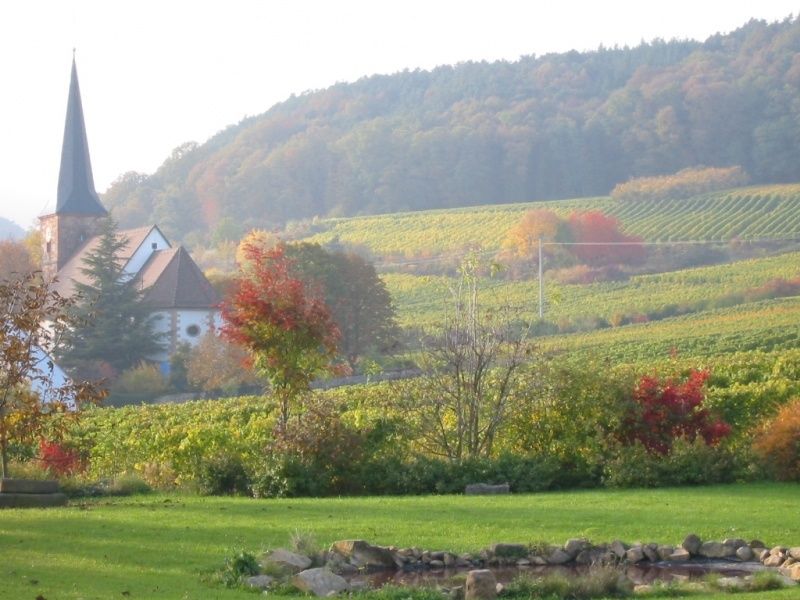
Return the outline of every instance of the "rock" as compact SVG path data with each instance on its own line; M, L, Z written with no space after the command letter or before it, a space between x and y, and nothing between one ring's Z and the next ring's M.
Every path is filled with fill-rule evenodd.
M708 558L727 558L735 555L735 550L732 546L717 542L706 542L701 545L698 554L701 556Z
M770 555L774 556L778 556L785 557L786 551L789 550L785 547L781 546L776 546L771 549L770 550Z
M643 549L644 556L651 562L656 562L659 560L659 556L655 548L650 544L643 546L642 551Z
M660 560L668 560L671 555L673 554L674 550L674 546L664 545L659 545L657 549L657 553Z
M499 596L505 590L505 586L501 583L499 581L496 585L496 592Z
M624 558L626 553L627 549L624 543L619 540L615 540L610 544L609 548L611 552L612 552L620 559Z
M666 560L674 562L680 562L690 560L691 556L690 552L684 548L677 548L668 556Z
M510 487L508 483L496 485L481 483L470 484L465 487L465 495L485 495L506 494L510 493Z
M634 585L633 590L634 594L649 594L654 590L653 586L645 584Z
M531 555L530 560L534 565L539 566L544 566L550 563L543 557L536 555L538 556L532 556Z
M728 538L723 540L723 545L727 546L731 546L736 549L747 545L747 543L744 539L738 538Z
M280 548L272 551L262 557L259 562L263 566L270 564L275 565L288 572L295 573L308 569L312 565L312 560L307 557L290 551L285 549Z
M368 570L393 569L396 567L393 555L387 548L372 545L363 540L341 540L333 543L330 550L345 557L354 566Z
M560 549L555 549L547 558L547 563L555 565L564 564L569 562L573 559L569 554L564 551Z
M758 555L759 560L763 563L770 555L771 557L770 551L766 549L762 549L762 550Z
M260 589L265 590L270 587L270 586L274 580L274 578L268 575L257 575L246 578L245 583L251 587Z
M598 561L600 557L601 552L597 550L591 549L586 549L579 552L575 559L575 563L579 565L591 565Z
M436 559L432 559L428 564L431 569L439 570L444 568L446 566L445 565L444 561Z
M769 567L779 567L784 563L784 558L779 555L769 555L763 562L764 566Z
M754 554L752 550L749 546L745 545L740 547L736 551L736 557L743 561L750 561L754 558Z
M430 552L430 557L432 560L436 560L443 561L446 553L445 551L432 551L434 552Z
M752 540L747 544L753 549L758 548L766 548L766 544L760 540L756 539Z
M701 547L702 543L701 539L697 535L693 534L688 534L680 546L687 551L692 555L697 555Z
M454 555L449 553L445 553L445 555L443 559L444 564L446 567L450 567L455 566L457 559L458 558Z
M502 543L496 543L491 546L490 550L494 556L504 558L520 558L527 557L528 553L528 548L525 544Z
M793 580L793 581L800 582L800 563L795 563L789 567L781 569L781 573Z
M568 554L573 558L577 556L579 552L590 547L588 540L574 538L567 540L564 546L564 551Z
M645 557L643 547L639 546L634 546L626 551L626 560L631 563L637 563L642 561Z
M292 578L291 583L302 592L311 593L319 597L327 597L348 589L348 585L345 579L323 567L305 570L297 574Z
M470 566L472 563L471 557L468 555L463 555L455 558L455 566L458 568L462 568Z
M498 595L496 590L497 582L493 572L489 570L473 570L468 572L465 584L465 600L493 600Z
M787 550L788 555L795 559L796 560L800 560L800 547L792 547Z

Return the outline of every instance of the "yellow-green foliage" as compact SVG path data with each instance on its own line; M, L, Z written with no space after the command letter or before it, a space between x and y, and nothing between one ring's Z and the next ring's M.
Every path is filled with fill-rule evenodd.
M771 257L747 260L723 265L700 267L667 273L635 276L626 281L597 283L585 285L556 285L550 281L546 281L547 319L555 321L590 315L608 319L619 313L645 313L662 310L671 305L686 305L719 299L757 287L777 278L791 279L800 275L800 252ZM450 286L456 282L455 277L386 273L382 277L397 306L399 323L404 326L417 325L432 326L441 321ZM522 307L528 318L534 318L538 313L538 283L534 281L506 281L498 279L486 281L483 286L483 301L488 308L502 302Z
M228 453L239 455L246 461L256 461L269 440L274 421L274 403L263 398L243 397L224 401L201 401L177 404L131 406L120 408L98 408L87 411L79 424L71 429L66 442L78 447L89 457L90 475L105 477L124 472L134 472L148 477L158 472L156 484L173 483L180 484L197 476L204 461L213 456ZM175 474L175 482L162 481L164 472Z
M716 167L702 168L687 168L673 174L660 176L635 178L623 183L616 185L611 194L614 199L626 201L661 201L672 198L686 198L706 192L742 186L748 182L748 177L740 166L723 168Z
M641 363L668 358L672 355L708 358L723 354L746 350L766 350L791 349L800 346L800 331L797 326L800 321L800 296L759 302L640 324L567 335L545 337L541 339L541 348L546 351L597 355L606 357L609 362Z
M745 187L727 191L711 192L687 198L671 198L651 203L633 203L613 200L607 197L524 203L390 214L376 216L322 220L315 227L318 231L308 241L324 243L334 240L366 247L382 262L391 263L398 260L419 259L451 253L460 253L466 248L479 246L485 250L498 251L507 233L528 210L546 208L564 216L573 211L599 210L620 220L626 233L640 236L649 241L716 240L800 237L800 183Z

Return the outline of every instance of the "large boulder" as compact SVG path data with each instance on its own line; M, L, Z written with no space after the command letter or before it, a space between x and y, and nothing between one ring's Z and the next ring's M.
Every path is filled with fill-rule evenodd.
M688 534L680 546L687 551L692 555L698 555L702 542L698 536L694 534Z
M718 542L709 541L702 544L698 552L699 555L708 558L718 559L719 558L729 558L735 556L736 550L733 545L728 545Z
M326 597L344 591L348 589L348 584L345 579L326 568L322 567L302 571L298 573L292 578L291 583L299 590L306 593L312 593L319 597Z
M333 543L331 550L347 559L351 564L359 568L368 570L395 569L397 566L391 551L384 547L374 546L363 540L341 540Z
M269 564L278 566L282 570L292 573L296 573L308 569L312 564L312 560L306 556L295 553L285 549L280 548L274 550L269 553L264 555L259 562L263 567Z
M497 595L497 584L495 576L491 570L486 569L482 570L473 570L468 572L465 584L465 600L494 600Z

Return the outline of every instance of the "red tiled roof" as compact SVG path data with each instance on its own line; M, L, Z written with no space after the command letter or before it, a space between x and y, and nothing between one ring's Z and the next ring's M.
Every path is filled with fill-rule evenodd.
M155 251L134 279L133 284L145 291L145 301L155 309L182 308L208 309L216 306L220 300L216 292L185 249L180 247Z

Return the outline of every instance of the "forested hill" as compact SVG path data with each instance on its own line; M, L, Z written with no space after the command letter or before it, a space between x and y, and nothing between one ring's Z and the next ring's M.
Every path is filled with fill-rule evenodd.
M800 180L800 19L771 24L754 20L729 35L715 35L704 42L656 41L639 46L521 58L517 62L469 63L368 78L293 97L216 135L204 145L188 144L175 151L154 175L126 174L105 193L105 200L123 226L155 221L176 238L196 242L209 233L217 239L234 238L250 227L274 226L289 220L314 216L349 215L607 194L615 184L635 176L661 174L696 165L720 166L741 165L756 183Z

